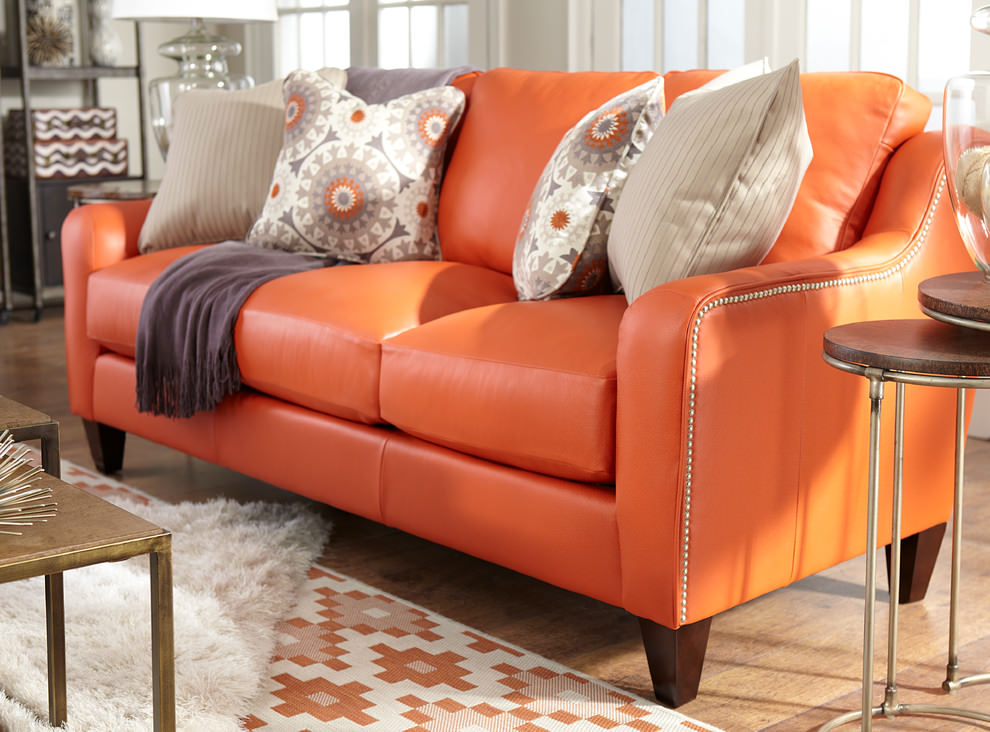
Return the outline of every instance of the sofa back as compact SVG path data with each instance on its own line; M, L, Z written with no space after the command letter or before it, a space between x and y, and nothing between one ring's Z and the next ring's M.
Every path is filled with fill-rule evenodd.
M533 188L563 134L587 113L612 97L656 76L651 72L557 72L497 69L467 79L463 85L469 99L443 184L438 208L438 232L444 258L511 273L515 239ZM785 227L765 261L794 260L844 249L859 239L869 217L881 176L893 151L907 139L923 131L931 110L931 101L894 76L872 72L802 73L802 90L806 119L814 154ZM694 70L664 74L666 104L670 105L682 92L698 87L722 72L711 70Z
M545 166L564 134L584 115L620 93L656 77L654 72L550 72L500 68L485 72L471 81L468 102L445 176L438 206L438 234L444 259L484 266L511 274L514 245L529 198Z

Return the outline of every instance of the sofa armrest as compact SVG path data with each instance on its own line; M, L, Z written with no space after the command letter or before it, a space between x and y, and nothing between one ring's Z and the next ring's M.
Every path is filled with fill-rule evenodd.
M618 350L617 501L624 607L671 628L698 621L861 553L864 549L867 412L865 382L825 365L821 355L823 331L836 324L869 319L922 317L917 304L917 284L930 276L972 268L956 229L942 169L940 137L936 134L918 135L898 150L885 173L865 237L845 251L799 261L781 262L667 283L644 294L629 307L621 324ZM951 492L932 491L930 480L951 476L952 437L941 412L952 413L954 401L948 390L930 390L911 399L908 442L927 439L927 456L906 466L905 536L947 518ZM925 418L941 429L926 429Z
M93 272L139 254L137 246L138 235L150 205L150 199L92 204L73 209L64 221L61 232L63 277L65 295L64 306L67 373L70 407L73 413L86 419L93 419L92 400L93 368L101 347L86 336L87 284L89 275Z

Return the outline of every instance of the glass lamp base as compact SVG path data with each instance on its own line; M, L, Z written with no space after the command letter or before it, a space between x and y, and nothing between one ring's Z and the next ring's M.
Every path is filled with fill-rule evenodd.
M194 89L235 90L251 88L255 84L250 76L233 74L222 77L217 76L201 77L180 76L164 77L152 80L149 84L149 102L152 128L162 156L167 159L167 155L172 136L174 102L177 96L186 91Z
M239 43L208 32L200 19L195 19L190 29L182 36L162 44L158 49L161 55L178 60L180 72L174 76L153 79L149 84L149 103L152 128L162 154L166 159L171 140L174 103L177 96L192 89L236 90L254 87L254 80L249 76L229 73L226 58L240 53L241 47Z

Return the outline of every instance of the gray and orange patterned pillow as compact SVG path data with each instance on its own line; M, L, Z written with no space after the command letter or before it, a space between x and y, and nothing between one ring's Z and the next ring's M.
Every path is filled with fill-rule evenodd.
M283 141L264 208L246 237L248 244L297 252L317 253L357 263L436 258L440 252L435 238L436 206L446 144L463 111L465 99L459 88L445 86L412 93L383 104L371 105L306 70L291 73L284 82L285 122Z
M175 101L174 123L164 175L139 235L139 250L143 253L191 244L210 243L243 238L263 209L269 184L282 142L282 81L277 80L249 89L235 91L194 89L182 94ZM318 73L325 81L342 88L346 83L345 71L335 68L323 68Z
M630 169L646 145L663 114L664 90L662 77L658 77L610 100L584 117L564 135L535 187L521 225L514 252L513 277L520 300L536 300L593 293L608 276L607 242L615 205Z

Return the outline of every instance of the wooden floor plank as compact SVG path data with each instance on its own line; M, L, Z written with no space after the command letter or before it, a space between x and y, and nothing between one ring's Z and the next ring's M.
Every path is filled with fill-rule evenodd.
M651 688L637 622L625 612L343 512L321 507L335 523L324 561L340 571L413 602L648 698ZM779 732L814 730L831 716L859 707L860 691L864 558L855 559L725 613L714 619L699 697L680 711L731 731L770 729ZM19 312L0 331L0 392L61 420L63 457L91 466L81 422L70 414L66 386L61 312L49 308L39 324ZM939 689L944 672L949 588L949 540L947 535L927 600L901 609L901 700L968 706L990 712L990 687L972 687L950 697ZM967 493L964 538L964 614L961 661L966 671L990 671L990 442L970 439L967 449ZM204 500L218 495L246 500L307 501L293 494L129 435L121 479L166 500ZM959 721L924 718L874 722L874 729L951 730L967 728ZM881 589L877 644L886 644L887 593ZM878 662L875 673L881 679L886 667ZM879 686L874 700L883 699Z

